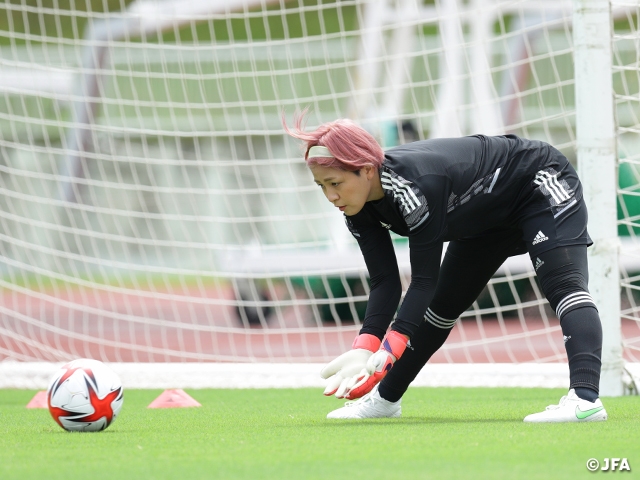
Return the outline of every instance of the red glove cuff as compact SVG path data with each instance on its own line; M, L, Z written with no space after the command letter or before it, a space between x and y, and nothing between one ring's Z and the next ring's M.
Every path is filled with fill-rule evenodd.
M373 335L369 334L361 334L355 338L352 345L352 349L365 349L374 352L379 349L381 344L381 340L377 337Z
M393 330L388 333L384 339L380 348L385 350L393 355L396 359L396 360L400 358L406 348L406 346L408 341L405 336Z

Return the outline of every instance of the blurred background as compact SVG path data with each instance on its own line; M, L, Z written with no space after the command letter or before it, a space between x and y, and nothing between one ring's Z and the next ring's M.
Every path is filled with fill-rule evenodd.
M294 113L308 107L307 128L338 118L351 118L367 128L385 148L420 139L473 134L513 134L548 141L576 163L572 5L571 1L495 0L278 0L4 0L0 10L0 360L60 361L83 356L111 362L323 362L348 349L361 324L369 288L365 266L340 214L325 200L303 163L301 145L284 134L282 120L291 124ZM540 292L527 256L508 261L462 319L434 362L558 362L566 359L559 324ZM637 236L640 216L639 119L640 114L638 4L612 3L614 61L612 67L619 163L618 230L625 247L622 264L622 331L625 360L640 362ZM394 238L405 290L410 280L406 240Z

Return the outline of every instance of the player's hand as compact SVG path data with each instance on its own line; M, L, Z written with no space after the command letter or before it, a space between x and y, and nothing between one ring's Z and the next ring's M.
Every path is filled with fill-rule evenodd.
M361 334L354 341L351 350L339 356L323 368L321 372L321 377L329 380L323 393L327 396L335 394L336 398L343 398L348 390L359 379L358 375L366 366L368 360L379 347L381 343L379 339L373 335L367 334Z
M408 341L407 337L395 331L390 331L383 341L379 350L368 358L365 368L347 384L352 384L346 393L345 398L350 399L356 399L361 397L368 393L383 379L403 353L406 347Z

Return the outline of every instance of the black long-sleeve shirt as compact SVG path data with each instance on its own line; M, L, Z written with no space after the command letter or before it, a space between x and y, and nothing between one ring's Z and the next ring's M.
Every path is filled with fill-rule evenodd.
M559 152L546 143L524 139L511 135L492 137L478 135L468 137L419 141L388 150L379 173L385 198L367 203L358 214L345 217L347 226L358 242L370 275L371 291L361 333L370 333L382 339L395 314L401 297L401 286L397 262L389 231L409 238L411 273L411 282L392 328L410 337L420 324L435 292L444 242L474 236L493 228L514 226L514 218L531 193L532 180L540 169L553 162Z

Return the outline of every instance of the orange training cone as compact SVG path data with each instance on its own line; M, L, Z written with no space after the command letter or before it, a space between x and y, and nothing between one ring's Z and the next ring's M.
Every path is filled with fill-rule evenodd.
M48 408L47 393L46 391L38 391L35 395L31 400L26 406L26 408Z
M198 407L202 405L181 389L170 389L165 391L156 398L147 408L170 408L193 407Z

